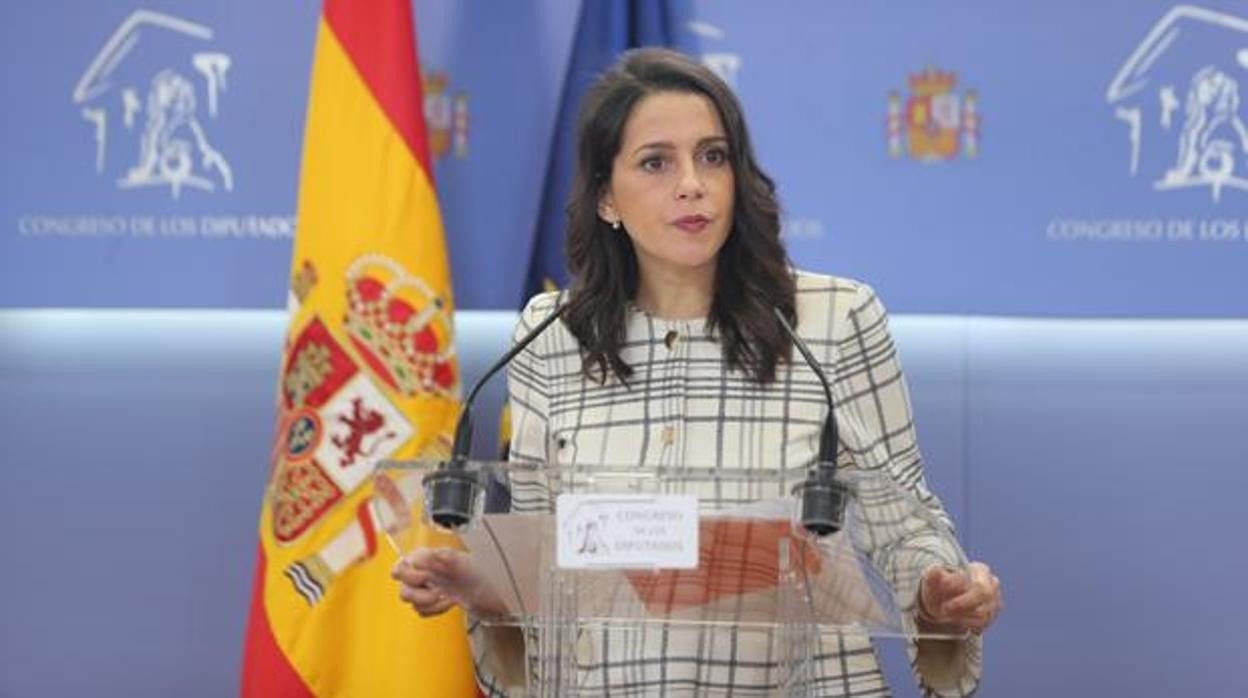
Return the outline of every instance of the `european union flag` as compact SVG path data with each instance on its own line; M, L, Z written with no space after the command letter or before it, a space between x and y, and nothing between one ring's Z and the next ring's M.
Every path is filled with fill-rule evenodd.
M575 142L578 111L583 96L596 77L612 64L620 53L628 49L645 46L674 46L680 0L630 0L623 2L600 0L585 0L582 5L572 51L562 89L561 100L545 174L545 183L526 283L525 295L520 302L539 292L567 286L568 278L564 253L565 211L575 160Z

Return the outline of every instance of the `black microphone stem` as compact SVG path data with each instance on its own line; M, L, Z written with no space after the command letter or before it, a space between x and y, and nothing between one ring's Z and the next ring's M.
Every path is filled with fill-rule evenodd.
M845 522L845 511L851 492L848 486L836 478L836 457L838 442L838 430L831 385L820 365L779 308L773 308L774 314L794 345L818 378L824 390L828 411L820 437L820 448L815 466L809 471L804 481L796 486L792 492L801 495L800 521L805 529L816 536L825 536L841 530Z
M450 461L452 467L462 468L470 453L473 433L472 410L475 400L487 381L508 364L562 314L567 305L557 305L551 313L522 337L481 376L473 386L463 404L455 431Z
M487 381L512 360L558 318L566 305L557 305L553 312L531 329L491 366L473 386L463 404L455 432L451 457L422 479L426 492L426 512L436 524L454 530L468 524L474 516L475 504L481 485L477 473L468 471L468 459L473 435L472 418L473 403Z
M819 363L798 335L780 309L777 307L773 309L775 315L790 338L794 345L818 378L825 393L826 402L829 410L821 434L818 462L821 466L826 462L835 471L835 463L838 440L838 427L835 415L835 404L830 383Z

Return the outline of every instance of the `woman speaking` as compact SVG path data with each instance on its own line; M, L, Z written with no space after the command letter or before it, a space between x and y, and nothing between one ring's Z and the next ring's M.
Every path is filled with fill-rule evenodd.
M984 563L969 562L940 527L952 527L942 505L926 486L906 389L881 302L866 284L792 269L783 246L774 184L756 162L741 107L727 85L703 66L671 50L645 49L628 52L591 87L581 110L575 180L568 208L567 257L572 280L569 290L531 298L520 319L518 338L561 305L562 316L514 359L510 372L513 460L590 468L600 466L778 469L797 484L815 461L827 406L817 374L799 357L776 312L796 329L834 385L839 438L836 460L842 470L873 471L891 478L931 512L932 531L911 531L896 549L871 558L918 630L959 634L961 639L911 641L910 658L925 693L966 696L979 685L981 634L1001 608L1000 583ZM774 687L777 665L766 646L672 635L638 649L587 631L579 644L577 682L584 694L611 696L765 694ZM405 557L395 568L402 598L424 615L440 614L458 600L472 616L498 612L497 602L453 556L424 549ZM887 696L888 690L869 638L845 632L824 632L814 653L814 696ZM485 695L504 696L515 683L479 649L478 678ZM514 493L513 510L549 506ZM474 632L474 645L488 642Z

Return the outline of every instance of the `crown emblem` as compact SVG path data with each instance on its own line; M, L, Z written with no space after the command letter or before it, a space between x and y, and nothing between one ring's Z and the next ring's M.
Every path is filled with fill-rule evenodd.
M410 274L398 263L380 255L371 254L357 259L347 270L348 305L344 321L345 329L354 346L379 378L405 396L430 395L453 397L459 385L452 345L452 327L445 301L431 291L424 281Z
M917 97L927 97L947 93L952 91L956 83L956 74L952 72L942 71L932 67L928 67L919 73L912 74L909 78L910 91Z

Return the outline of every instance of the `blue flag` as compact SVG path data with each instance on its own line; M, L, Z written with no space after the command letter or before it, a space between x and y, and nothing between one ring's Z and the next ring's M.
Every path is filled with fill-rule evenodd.
M522 303L535 293L567 286L568 276L564 252L565 210L574 167L577 119L581 100L593 81L613 63L621 52L631 48L646 46L673 46L675 39L677 6L682 3L665 0L629 0L625 2L586 0L582 4L573 46L563 84L552 144L546 167L545 182Z

